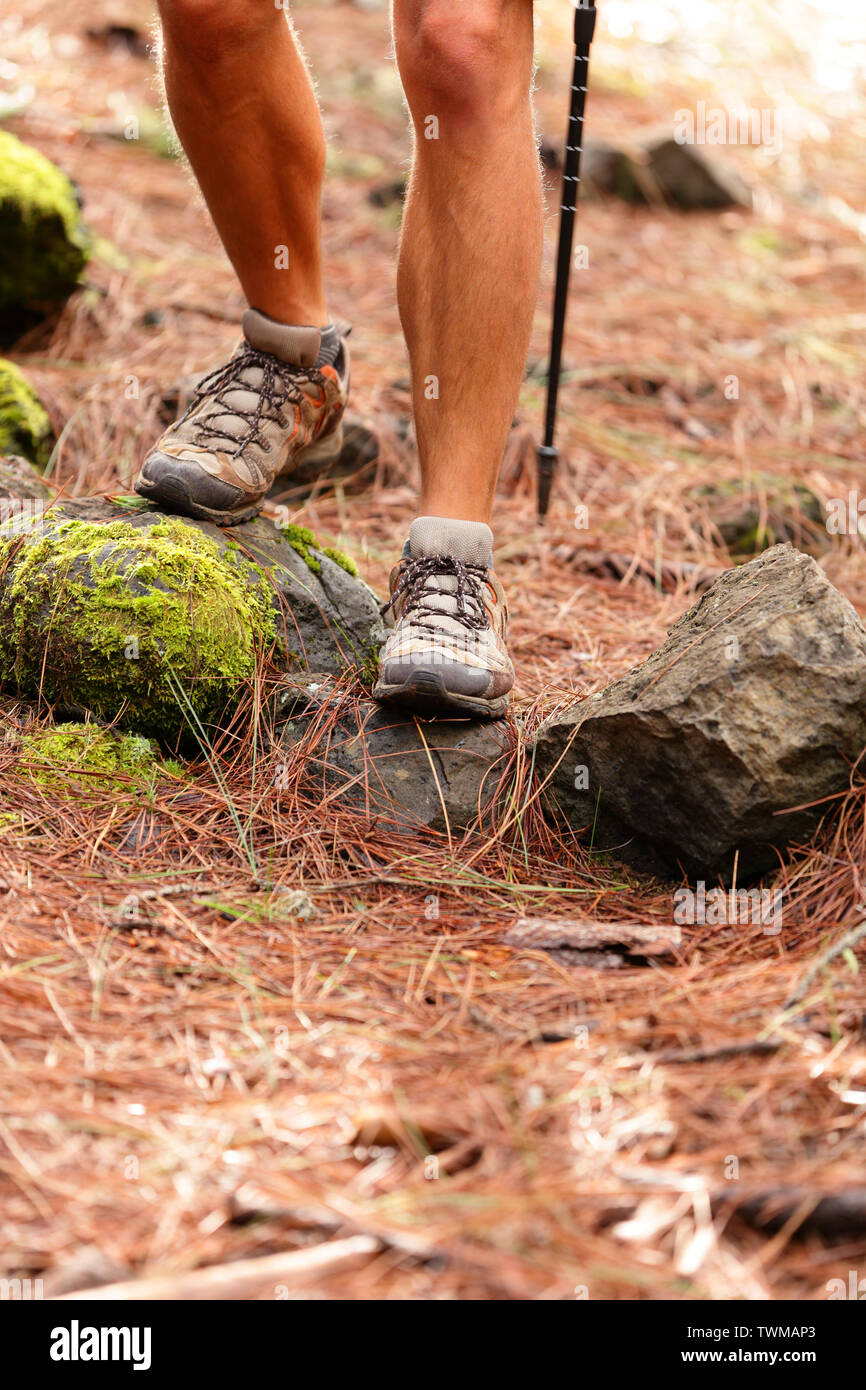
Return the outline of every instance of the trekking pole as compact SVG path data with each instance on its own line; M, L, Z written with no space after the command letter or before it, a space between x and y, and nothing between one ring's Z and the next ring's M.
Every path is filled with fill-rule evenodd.
M575 50L569 122L563 178L550 352L544 437L537 449L538 515L540 522L546 516L558 453L554 443L555 427L564 333L576 216L585 100L587 85L589 53L596 17L596 8L583 0L578 0L575 10L574 36Z

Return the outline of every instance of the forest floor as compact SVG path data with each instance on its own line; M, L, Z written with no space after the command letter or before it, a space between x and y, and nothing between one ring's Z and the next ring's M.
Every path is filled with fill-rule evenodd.
M850 951L820 965L822 952L861 918L866 857L866 785L858 776L818 836L780 868L784 928L688 926L674 959L578 969L540 950L512 949L504 936L521 915L670 924L673 887L633 875L542 824L527 767L516 754L511 771L517 816L490 839L391 835L316 795L299 763L280 787L251 737L225 742L219 780L203 760L181 791L168 783L145 809L153 833L129 835L143 808L132 794L51 795L0 753L4 830L0 840L0 1274L43 1276L47 1291L100 1277L168 1276L366 1231L378 1243L359 1265L321 1277L303 1296L338 1298L818 1298L866 1260L862 1174L866 1065L864 954ZM865 109L822 97L779 4L775 29L743 21L731 38L679 28L666 44L601 29L594 54L587 127L596 138L631 140L703 99L785 109L785 137L776 156L745 146L710 151L754 185L754 209L692 214L587 197L579 222L590 265L574 275L560 437L564 458L546 528L536 527L530 442L542 414L543 380L529 374L496 506L497 568L512 602L511 649L519 675L513 727L529 730L547 709L597 690L645 657L694 597L686 582L656 580L665 564L730 564L698 487L782 475L807 485L825 502L859 487L866 408L862 151ZM37 385L62 435L51 477L69 495L125 491L159 429L160 402L173 383L224 358L236 339L243 300L188 173L164 142L153 60L92 31L118 20L148 30L150 7L135 0L25 0L0 22L3 90L34 87L9 127L63 166L78 183L98 246L83 288L54 323L33 331L11 351ZM375 421L384 442L376 476L362 492L331 488L299 501L296 519L348 552L380 593L412 515L417 462L402 439L409 398L393 281L400 206L377 207L367 196L405 171L410 148L383 7L306 2L293 12L318 80L331 149L323 231L331 307L354 324L354 408ZM554 145L564 133L569 67L569 6L539 2L539 127ZM857 536L835 539L821 561L832 580L866 613L866 554ZM546 356L556 227L554 185L531 360ZM302 923L285 909L287 889L307 892L316 912ZM20 728L32 711L5 701L8 728ZM611 554L634 560L622 578L605 567ZM140 138L122 138L133 115Z

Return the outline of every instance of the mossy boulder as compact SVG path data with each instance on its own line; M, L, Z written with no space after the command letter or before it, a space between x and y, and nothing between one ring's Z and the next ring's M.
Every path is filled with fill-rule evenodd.
M0 603L0 676L24 692L86 708L100 718L169 735L183 724L182 711L206 725L218 720L231 696L254 673L258 651L270 647L276 631L266 583L257 577L252 583L224 562L214 541L174 518L164 518L150 528L135 528L124 520L98 522L49 514L28 534L0 541L0 564L6 568Z
M719 535L733 558L748 558L777 544L787 542L808 553L819 554L826 552L830 545L822 502L808 486L788 478L766 473L757 473L700 486L692 490L688 497L698 530L710 541Z
M0 679L10 689L32 698L40 694L65 710L87 710L105 722L170 739L189 727L209 735L232 713L261 656L269 653L285 671L310 669L334 672L365 667L379 639L376 595L338 563L307 543L306 558L268 521L250 522L225 534L212 525L167 515L137 500L91 499L56 504L25 533L0 527Z
M6 328L27 322L28 316L65 301L76 286L89 255L89 237L82 223L76 190L68 177L47 158L6 131L0 130L0 322Z
M158 778L166 773L178 774L182 771L176 763L160 761L155 745L149 739L133 734L119 734L92 723L69 722L32 729L22 739L20 757L31 779L39 786L52 791L75 791L83 787L100 793L125 791L149 792Z
M8 359L0 358L0 452L19 455L43 468L48 462L53 442L53 432L49 418L36 392L21 370Z

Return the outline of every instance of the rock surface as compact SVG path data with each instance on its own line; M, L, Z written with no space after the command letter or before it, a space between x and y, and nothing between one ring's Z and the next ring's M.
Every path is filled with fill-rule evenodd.
M280 732L285 749L301 744L306 775L335 809L356 808L368 822L374 820L383 828L409 832L426 828L453 832L473 828L490 829L497 811L506 801L507 781L501 785L513 744L506 721L479 722L459 719L415 720L395 707L387 707L346 694L326 679L289 685L284 696L294 708Z
M66 175L40 153L6 131L0 130L0 267L0 334L8 340L46 309L65 301L75 288L89 255L89 237L82 224L76 190Z
M92 499L56 503L23 532L12 514L0 528L0 676L6 686L32 698L41 693L64 709L86 711L140 733L172 737L185 725L181 707L207 725L221 720L255 670L258 652L272 648L282 669L340 672L371 666L379 641L378 604L372 591L296 527L285 533L261 519L224 532L211 525L167 515L137 499Z
M53 494L40 475L33 467L29 460L14 454L0 455L0 501L8 503L34 501L49 502ZM5 520L12 509L8 506L4 509L0 508L0 519Z
M804 807L847 787L851 766L866 744L866 630L850 603L832 585L812 557L781 544L720 577L670 631L667 641L642 665L602 691L543 724L536 738L536 767L547 784L546 805L555 815L564 815L574 830L592 832L594 847L614 850L619 858L640 867L730 880L738 851L737 881L751 878L778 863L776 848L809 835L828 806Z

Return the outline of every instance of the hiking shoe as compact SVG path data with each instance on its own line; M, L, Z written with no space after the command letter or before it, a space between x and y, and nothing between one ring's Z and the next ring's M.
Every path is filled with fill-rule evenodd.
M145 461L135 484L136 492L175 511L228 526L251 519L260 511L265 495L278 476L291 473L296 464L326 466L338 457L342 446L342 418L349 386L348 326L340 325L340 349L334 365L315 366L322 336L318 328L280 324L251 308L243 317L244 338L228 362L201 377L186 412L163 434Z
M391 598L381 611L390 631L381 653L379 680L372 693L376 699L401 704L419 712L494 717L505 712L515 675L505 644L507 609L504 592L492 569L492 533L487 524L423 516L413 521L402 559L391 573Z

